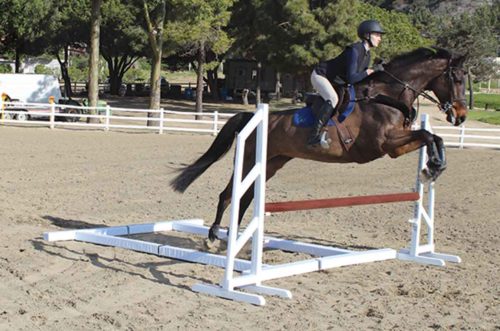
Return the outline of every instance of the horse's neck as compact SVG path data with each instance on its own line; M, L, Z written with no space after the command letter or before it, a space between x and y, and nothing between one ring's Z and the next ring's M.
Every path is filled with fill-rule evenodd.
M381 83L377 83L375 90L395 99L403 102L410 107L416 99L421 91L435 78L440 74L441 68L434 69L435 65L425 67L424 64L420 64L409 67L403 70L399 70L392 74L406 84L406 86L401 83L397 83L390 79L388 82Z

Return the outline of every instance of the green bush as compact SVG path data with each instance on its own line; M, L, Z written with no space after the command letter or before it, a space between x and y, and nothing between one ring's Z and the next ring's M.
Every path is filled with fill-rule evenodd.
M13 72L12 67L8 64L0 64L0 73L11 73Z
M72 82L86 82L88 79L88 55L81 55L79 56L74 56L72 59L71 64L68 69L68 72ZM108 73L106 62L101 58L99 62L99 81L103 82L107 79Z
M56 75L57 77L57 72L54 70L44 65L43 65L40 64L35 67L35 73L38 74L52 75Z
M125 74L123 78L123 82L126 83L132 83L140 81L148 81L150 76L150 72L151 71L140 68L130 68Z

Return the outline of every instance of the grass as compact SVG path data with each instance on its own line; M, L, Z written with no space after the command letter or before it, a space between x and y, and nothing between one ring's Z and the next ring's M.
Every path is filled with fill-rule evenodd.
M474 108L485 109L496 110L500 110L500 95L498 94L489 94L475 93L474 96Z
M474 110L470 111L467 118L491 124L500 125L500 94L490 94L474 93ZM488 110L488 111L482 109L486 109L486 105Z
M491 124L500 125L500 111L477 111L473 110L475 111L469 111L468 115L468 119L476 120L482 122Z
M167 71L162 73L163 76L166 77L167 81L171 84L188 83L196 84L197 80L197 76L195 71L193 70L191 71Z

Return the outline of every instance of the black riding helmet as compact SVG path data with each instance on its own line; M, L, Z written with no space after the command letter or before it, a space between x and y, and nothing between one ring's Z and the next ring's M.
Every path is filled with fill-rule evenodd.
M369 42L371 44L370 38L369 34L374 32L384 34L385 32L379 22L375 20L366 20L361 23L358 27L358 37Z

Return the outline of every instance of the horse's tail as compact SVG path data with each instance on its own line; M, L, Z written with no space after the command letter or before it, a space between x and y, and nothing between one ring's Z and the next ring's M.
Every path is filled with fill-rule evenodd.
M241 112L230 118L223 127L210 147L200 158L190 165L180 170L182 172L170 182L170 185L174 190L182 193L202 174L214 163L227 153L232 146L236 133L240 132L253 116L252 113Z

